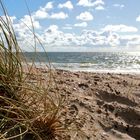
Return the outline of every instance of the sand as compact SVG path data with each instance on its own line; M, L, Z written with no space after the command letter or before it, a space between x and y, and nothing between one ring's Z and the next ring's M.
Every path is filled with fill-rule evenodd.
M75 140L75 139L79 140L78 136L85 140L140 140L140 75L132 74L124 74L102 73L78 72L73 72L61 70L54 70L53 73L57 87L50 90L50 92L59 92L63 98L65 96L65 101L63 105L64 110L61 115L65 117L64 122L67 124L72 124L72 119L75 126L79 131L70 132L65 136L64 140ZM40 69L43 73L47 75L47 72L42 69Z

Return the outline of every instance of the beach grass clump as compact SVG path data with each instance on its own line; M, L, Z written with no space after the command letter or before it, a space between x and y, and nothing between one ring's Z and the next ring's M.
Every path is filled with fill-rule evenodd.
M62 131L63 131L63 127L61 122L60 115L62 102L62 98L56 93L52 94L49 93L49 89L51 86L51 80L48 80L46 84L44 78L41 72L37 70L34 63L30 65L26 62L26 58L25 58L19 45L13 28L12 23L1 1L0 3L5 16L0 18L0 140L24 140L28 139L32 140L48 140L55 139L60 136ZM50 70L47 70L50 78L51 73Z

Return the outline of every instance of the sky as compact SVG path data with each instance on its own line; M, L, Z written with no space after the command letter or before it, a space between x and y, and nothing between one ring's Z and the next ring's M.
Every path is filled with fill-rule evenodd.
M43 45L46 51L83 51L127 51L140 51L140 0L70 0L49 0L51 1L43 0L26 0L30 11L29 13L25 0L3 0L4 4L6 7L9 15L13 24L17 38L22 49L26 51L30 51L34 50L30 47L36 43L37 49L39 51L44 51L39 42ZM34 36L32 32L32 24L31 19L32 17L33 24L37 39L40 41L34 42ZM1 16L3 16L2 12L0 12Z

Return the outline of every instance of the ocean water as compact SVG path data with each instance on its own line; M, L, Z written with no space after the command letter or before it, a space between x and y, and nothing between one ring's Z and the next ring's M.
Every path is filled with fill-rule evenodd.
M40 67L49 63L50 61L53 68L60 69L74 71L80 71L99 72L105 72L124 73L140 73L140 52L129 52L125 53L111 52L48 52L47 55L43 52L31 53L33 52L27 52L23 54L27 57L27 61L30 63L31 61L35 61L36 64Z

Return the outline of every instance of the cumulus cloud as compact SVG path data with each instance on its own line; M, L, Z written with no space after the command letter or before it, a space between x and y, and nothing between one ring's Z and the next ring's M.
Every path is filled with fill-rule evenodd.
M80 35L78 35L74 33L66 33L60 30L60 28L56 25L50 25L50 26L38 34L37 35L43 44L45 46L50 50L57 50L59 51L64 50L68 50L72 49L73 50L77 48L82 50L84 47L89 46L91 46L87 48L94 48L94 46L97 48L102 47L104 48L105 46L109 48L110 47L115 47L120 46L124 47L131 46L135 47L135 44L137 47L140 43L140 35L119 35L118 33L111 31L103 31L85 30L84 29ZM33 37L32 33L28 32L27 30L23 30L19 27L16 26L16 32L18 28L20 31L17 36L20 41L21 45L24 46L25 44L24 50L29 50L28 46L30 45L26 45L33 42ZM65 25L65 27L71 27L71 25ZM75 25L73 26L79 27L79 25ZM74 46L79 46L79 48L77 47L71 47ZM81 22L81 24L80 27L82 24Z
M120 35L117 33L106 31L101 31L87 30L83 30L83 32L79 35L77 35L73 33L65 33L59 30L59 28L55 28L55 31L54 28L56 26L50 26L45 32L41 34L41 38L45 39L44 40L44 44L46 44L46 46L52 46L56 48L59 48L64 47L63 50L65 47L65 51L66 49L70 50L72 48L73 50L72 46L81 46L81 48L87 46L88 46L95 47L93 46L100 47L106 47L104 46L111 47L115 47L120 46L122 45L123 47L126 46L134 44L138 44L140 40L140 36L136 35L131 35L127 36L123 35ZM51 32L50 30L51 28ZM69 49L68 47L69 45ZM89 48L91 47L87 47Z
M70 46L74 40L74 35L69 33L65 33L59 30L58 26L54 25L49 25L51 26L47 28L43 33L43 34L40 35L43 41L43 45L44 43L46 46L50 45L48 46L53 46L57 47L60 46L58 47Z
M40 7L38 11L36 11L36 12L40 11L45 13L46 12L52 9L53 9L53 2L50 2L46 3L47 4L43 7Z
M94 7L95 6L104 5L105 4L103 0L95 0L97 1L93 2Z
M63 19L68 18L68 14L67 14L63 12L54 13L48 14L47 11L46 11L41 8L32 14L32 18L40 20L38 19L47 19L45 18L52 19Z
M16 24L13 25L16 26L16 29L18 29L18 28L22 30L24 30L25 29L28 30L29 28L32 29L32 26L34 26L35 29L41 29L41 25L40 25L40 22L38 20L36 20L33 17L30 17L29 15L25 15L23 18L20 19L20 21ZM32 25L33 22L33 25ZM31 18L32 18L32 19ZM32 21L31 21L32 20Z
M53 2L49 2L44 6L46 7L40 7L39 10L38 10L35 12L34 12L32 17L35 19L39 19L37 20L42 19L46 19L44 18L53 19L64 19L68 18L68 14L67 14L63 12L53 13L49 14L48 11L49 10L53 8ZM69 1L65 3L62 5L61 3L60 7L63 8L63 7L72 8L68 6L70 6L69 3L70 5Z
M119 45L120 43L119 39L119 35L115 33L111 33L108 38L108 42L110 45L111 46L115 47Z
M19 20L21 21L15 21L17 22L13 23L13 27L18 41L20 46L21 46L21 49L27 51L33 51L34 40L34 36L32 30L32 23L29 15L25 15L22 19ZM39 22L40 21L37 21L33 18L32 17L33 24L35 31L40 30L42 28ZM36 34L37 36L37 33Z
M87 27L87 22L80 22L82 23L77 23L73 25L76 27Z
M68 1L62 4L59 4L58 7L61 8L73 9L73 3L72 5L71 1Z
M50 33L52 32L56 32L58 30L58 26L56 25L50 25L47 29L46 31Z
M54 19L64 19L68 18L68 14L67 14L63 12L58 12L60 13L52 13L49 17L49 18Z
M40 24L40 20L43 19L63 19L68 18L68 15L66 13L62 12L54 13L50 13L50 11L49 10L53 8L53 2L49 2L43 7L41 7L36 11L32 13L31 12L31 17L30 15L26 15L19 20L16 20L16 17L11 17L11 20L13 24L13 26L15 30L16 35L20 45L22 46L23 50L30 51L29 46L32 46L34 41L34 36L31 30L32 30L33 26L36 32L37 32L36 34L37 36L41 41L44 40L44 36L38 33L43 33L42 30L42 26ZM53 37L55 32L57 34L56 37L57 37L58 26L56 25L52 25L48 28L48 34L52 34L51 39L52 39L56 40Z
M95 10L104 10L104 7L100 5L96 7Z
M5 15L7 16L1 16L1 18L5 21L7 21L7 17L8 19L9 20L13 23L17 18L15 16L11 16Z
M137 32L138 30L136 27L124 25L122 24L118 25L108 25L103 28L102 27L102 31L106 31L117 32Z
M131 46L140 45L140 35L135 34L133 35L120 35L121 44L128 46Z
M134 47L139 46L140 48L140 37L138 38L137 38L133 40L131 40L127 42L127 46L131 47L134 46Z
M46 3L46 4L44 8L44 10L51 9L53 9L53 2L50 2Z
M93 17L91 13L86 11L82 13L80 13L80 15L75 18L79 20L88 21L93 20Z
M37 10L33 15L34 18L37 19L44 19L49 17L49 16L47 12L40 9L41 10Z
M47 4L43 7L40 7L37 11L32 14L32 17L36 19L44 19L49 17L48 11L52 9L53 9L53 2L50 2L46 3Z
M79 3L78 1L77 5L85 7L95 7L102 6L103 7L105 3L104 2L103 0L95 0L97 1L91 0L79 0Z
M59 29L56 25L52 25L46 29L41 35L41 38L45 41L42 43L46 44L46 46L50 45L51 46L59 47L74 46L84 46L88 45L93 46L91 45L98 46L105 46L103 45L117 46L119 43L119 37L116 33L104 32L98 32L90 30L85 30L79 35L77 35L73 33L65 33L59 30Z

